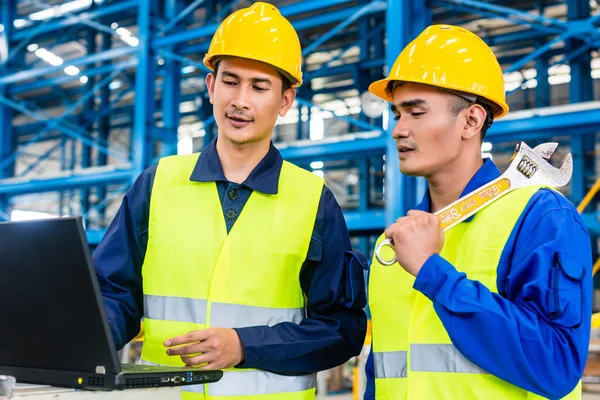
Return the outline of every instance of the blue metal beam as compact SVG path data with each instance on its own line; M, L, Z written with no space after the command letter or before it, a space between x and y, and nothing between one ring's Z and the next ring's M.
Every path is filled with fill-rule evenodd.
M324 43L339 33L345 28L363 16L373 12L385 10L386 5L385 1L373 1L361 7L360 9L344 20L328 32L320 37L315 41L303 49L302 54L304 56L311 53Z
M374 209L366 211L344 211L344 217L348 228L351 232L362 231L382 233L386 227L385 214L383 209Z
M45 20L36 26L33 30L29 32L29 35L20 42L11 52L9 56L9 60L19 51L29 44L31 40L40 33L44 29L45 25L51 23L53 20ZM63 14L65 18L70 17L78 18L78 19L82 25L86 25L100 31L114 35L119 36L113 29L90 19L83 18L79 18L77 13L67 12ZM53 7L36 0L26 0L26 2L34 5L45 10L53 8ZM96 3L92 3L90 8L95 7Z
M308 83L311 80L316 78L333 76L343 74L352 74L357 68L360 69L377 68L385 66L385 60L382 58L378 58L376 59L364 60L354 63L349 63L337 66L329 67L325 67L313 70L306 72L305 78Z
M61 121L71 114L78 107L94 94L94 92L103 86L107 84L121 71L117 69L110 75L94 86L94 88L87 93L65 111L61 116L54 118L50 118L31 111L7 98L0 96L0 103L11 107L21 112L38 121L42 121L47 123L47 127L41 130L30 143L37 141L35 138L41 138L48 132L53 129L58 129L66 135L81 141L85 145L91 146L102 152L105 152L122 161L127 162L127 159L122 157L105 147L89 139L67 127L61 124ZM0 161L0 169L6 167L8 163L14 160L20 151L21 151L29 145L24 143L11 157Z
M89 189L82 189L80 193L81 212L84 216L84 221L87 227L87 214L90 204L90 193ZM96 42L96 31L90 28L87 33L87 53L88 55L96 53L97 49ZM88 168L92 165L91 154L91 148L87 146L82 146L81 153L81 168ZM86 116L95 110L95 100L94 96L92 96L84 103L83 114L85 115L80 115L80 120L84 116ZM92 90L96 81L96 77L88 77L88 82L84 85L87 92Z
M28 164L25 168L17 177L23 177L33 170L38 166L44 161L52 158L52 154L63 146L63 142L59 142L53 146L42 154L36 157L34 161ZM24 155L22 151L20 156Z
M89 174L75 175L67 177L44 179L35 179L19 182L4 183L0 180L0 195L10 195L12 196L29 193L35 193L57 191L61 191L101 185L107 185L126 181L130 182L133 176L133 170L118 170L114 171L94 174Z
M349 124L357 126L362 129L371 131L372 130L376 131L381 130L381 128L370 124L366 122L346 116L339 116L334 114L334 118L338 118L343 120L349 123ZM296 102L300 105L306 106L310 108L314 107L318 108L323 111L328 111L318 105L304 99L296 98Z
M174 14L169 11L167 11L166 19L170 21L157 33L161 35L167 32L188 15L201 5L206 0L195 0L186 8L182 12L178 14ZM169 10L171 6L167 5L165 9ZM165 3L169 4L173 0L169 0Z
M546 107L550 106L551 102L551 90L550 85L548 80L549 76L548 70L549 66L548 58L543 56L536 60L536 75L537 85L535 89L535 107Z
M571 48L582 48L586 50L581 52L578 56L572 58L570 65L569 99L571 103L590 101L594 99L593 89L594 85L591 75L591 53L584 40L572 39L569 44ZM573 136L571 139L571 151L573 158L573 177L571 183L571 197L573 202L577 204L581 201L587 192L588 188L587 176L588 158L592 158L591 171L595 171L595 166L593 158L588 155L588 153L594 153L594 146L595 132L588 135L580 136ZM583 21L588 20L590 16L590 7L589 2L574 0L567 0L567 15L569 22L576 23Z
M488 45L492 46L496 46L509 45L514 46L518 42L529 41L542 40L546 39L547 40L554 35L543 32L536 31L529 29L523 29L523 30L515 32L508 33L491 36L486 36L482 38Z
M397 57L405 46L419 34L431 21L431 11L425 4L425 0L405 0L401 1L393 0L388 0L386 19L387 40L386 57L388 68L391 68ZM416 178L403 175L400 171L396 142L392 137L392 133L394 126L394 120L393 115L388 107L388 139L386 149L385 190L385 224L388 226L404 215L417 204L417 183Z
M164 142L163 146L171 149L176 149L178 140L177 134L180 118L181 88L181 78L182 80L181 68L178 61L173 56L179 57L172 53L178 49L175 46L164 50L161 54L168 53L171 57L165 57L164 72L162 98L162 105L164 128L162 128L170 133ZM172 21L162 31L167 31L190 12L205 0L197 0L194 2L178 15L184 4L182 0L166 0L165 5L165 18ZM186 58L180 57L186 60Z
M137 65L137 58L131 58L114 64L104 65L98 68L82 69L80 74L75 76L64 74L46 79L39 79L34 81L12 86L10 90L11 96L36 90L37 89L57 86L69 82L79 80L82 75L88 76L88 78L109 73L116 68L126 70Z
M139 45L137 49L137 54L139 62L137 70L135 87L136 93L134 128L131 143L131 147L133 166L135 176L141 174L146 167L148 161L152 159L151 153L152 147L149 142L149 130L153 124L155 81L154 77L155 67L151 45L152 38L151 33L151 11L155 0L140 0L138 6L138 13Z
M152 43L153 49L157 49L186 42L190 40L196 39L213 35L219 24L211 24L181 32L160 38L156 38ZM346 19L361 9L363 7L354 7L348 9L318 14L312 17L304 19L300 21L291 22L298 31ZM308 0L281 7L280 12L288 18L302 13L319 11L335 5L345 4L350 2L350 0ZM370 12L383 11L382 9L375 9Z
M370 135L354 135L342 138L338 141L304 141L297 143L292 143L288 144L280 143L275 144L281 152L283 158L291 162L296 163L309 160L320 160L324 161L328 160L357 158L383 154L386 149L388 139L387 135L374 132Z
M600 212L596 212L594 213L591 212L587 213L583 213L582 218L587 227L590 234L596 236L600 236Z
M201 62L196 61L179 55L167 50L159 50L159 54L163 57L175 61L177 61L182 64L193 66L207 73L211 71ZM167 78L168 74L165 74L165 78ZM179 73L181 72L179 69Z
M132 55L136 53L137 49L129 46L128 46L99 52L91 56L82 57L77 59L69 60L64 64L59 66L53 66L38 68L34 68L17 72L13 74L1 77L0 78L0 84L4 84L15 83L35 78L57 72L62 72L66 65L81 66L103 61L110 60Z
M87 21L115 14L117 14L121 17L134 10L138 3L137 0L119 1L104 5L91 12L83 11L74 16L69 16L65 18L60 18L56 20L41 22L39 26L44 26L40 30L37 25L30 27L21 29L15 32L14 36L14 40L21 40L30 37L33 31L37 35L50 32L61 32L71 26L82 23L82 21L87 20Z
M114 103L111 102L110 95L110 90L108 86L104 86L100 92L100 113L97 118L97 140L102 143L108 143L110 135L110 120L112 113L112 104L117 104L120 100L129 90L124 90L115 98ZM112 47L113 39L113 35L103 34L102 37L102 51L108 50ZM96 166L101 167L107 165L108 161L107 155L99 152L97 155L97 161ZM102 199L106 198L107 192L105 187L99 187L97 190L97 198ZM99 217L102 219L105 213L105 207L98 211ZM106 60L103 64L106 65L110 63Z
M219 21L224 20L225 16L229 14L231 9L237 5L241 0L232 0L225 6L223 6L219 12L211 16L208 16L207 18L209 22Z
M509 116L495 122L486 135L486 140L495 141L502 141L525 140L532 137L541 137L564 136L594 132L600 130L600 102L572 105L517 112L523 117L519 118Z
M5 27L0 34L0 75L8 74L12 68L12 64L7 62L10 51L11 40L14 30L13 22L16 14L16 0L4 0L0 6L0 23ZM0 104L0 161L8 157L14 151L15 143L15 138L12 131L13 115L12 109L8 105ZM7 214L8 204L8 199L4 196L0 196L0 218L6 219ZM4 178L12 175L15 170L11 169L0 170L0 178ZM0 85L0 97L6 96L10 88L5 85Z
M539 57L551 49L553 46L566 40L574 34L571 32L565 32L558 37L548 42L520 60L504 70L505 73L509 73L520 69L528 63L533 60Z
M453 7L469 13L480 13L483 15L505 19L515 23L530 26L535 29L551 33L562 33L568 30L568 24L562 21L556 19L533 14L521 11L513 8L505 7L494 4L476 0L435 0L435 3L441 4L451 8Z
M322 64L317 68L315 72L323 69L330 68L329 65L343 57L346 52L357 45L354 41L341 50L338 54ZM377 28L370 30L366 36L361 35L360 39L361 43L364 43L371 39L375 36L380 35L383 33L385 27L382 25ZM367 60L365 56L368 55L368 50L361 47L361 51L360 55L363 60ZM385 61L381 57L381 66L383 66Z

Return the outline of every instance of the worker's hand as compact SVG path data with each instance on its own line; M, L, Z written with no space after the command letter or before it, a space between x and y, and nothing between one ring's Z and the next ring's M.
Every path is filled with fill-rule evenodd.
M167 354L171 356L180 356L183 362L188 366L197 366L202 364L206 364L200 369L223 369L233 367L241 363L244 359L244 348L235 330L227 328L209 328L203 330L193 331L177 337L169 339L164 342Z
M385 236L392 240L396 253L398 263L408 272L416 277L423 265L431 255L438 253L442 250L444 242L444 235L440 225L440 221L437 215L417 210L412 210L407 213L407 216L399 218L396 222L386 229Z

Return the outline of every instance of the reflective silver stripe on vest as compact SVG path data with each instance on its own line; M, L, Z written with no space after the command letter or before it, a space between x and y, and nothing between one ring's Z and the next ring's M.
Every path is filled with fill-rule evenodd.
M222 303L211 303L211 311L210 326L216 327L235 328L262 325L272 326L281 322L291 322L299 324L305 315L304 308L271 308ZM189 298L164 296L144 295L145 317L150 319L197 323L206 324L206 315L207 301Z
M411 344L410 371L433 372L446 372L463 373L484 374L488 373L472 363L468 360L451 344Z
M411 344L410 365L410 370L418 372L445 372L462 373L485 374L488 373L468 360L451 344ZM408 376L407 369L407 355L406 351L397 351L393 352L374 352L373 356L375 371L375 378L405 378Z
M165 296L144 295L144 303L145 317L149 319L185 322L190 322L200 324L206 324L206 312L207 300L202 300L189 298Z
M292 322L298 324L304 317L304 308L289 309L285 308L272 308L258 307L234 304L220 303L212 303L211 312L210 325L216 327L239 328L243 327L264 325L271 326L283 322Z
M375 373L375 378L403 378L407 377L407 351L396 351L394 352L374 352L373 356Z
M208 384L208 394L218 396L231 396L258 395L276 393L288 393L305 391L316 387L316 375L300 376L284 376L260 370L249 370L247 371L239 371L234 372L224 371L223 378L216 382ZM192 385L181 388L184 392L204 393L204 385Z

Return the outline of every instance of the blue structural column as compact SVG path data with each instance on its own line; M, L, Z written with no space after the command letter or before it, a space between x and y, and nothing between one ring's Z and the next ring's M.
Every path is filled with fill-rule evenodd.
M574 172L572 182L572 200L577 204L583 199L594 176L590 174L595 170L595 161L593 156L594 148L595 130L583 135L574 135L571 139L571 148L573 156L574 166ZM591 55L590 50L572 60L570 64L571 72L571 81L569 85L569 99L571 103L576 103L586 101L590 101L594 99L593 87L594 83L591 77ZM568 0L568 18L570 21L577 20L584 20L590 17L590 7L589 2L572 0ZM573 39L568 42L571 52L586 44L583 41Z
M14 29L13 23L16 13L16 0L2 0L0 11L0 22L4 28L0 35L0 75L11 74L11 63L6 63L11 47L11 40ZM12 154L15 144L15 139L12 129L12 123L13 113L11 108L0 103L0 161L4 160ZM8 200L6 196L0 196L0 220L7 219L8 215ZM14 173L13 164L0 171L0 178L11 177ZM0 95L7 97L9 89L8 85L0 85Z
M596 129L584 135L572 135L571 140L571 150L573 157L573 165L574 169L571 187L571 200L577 205L583 199L592 181L595 164L594 152ZM574 103L594 100L593 83L591 76L591 51L587 51L570 61L570 70L571 80L569 86L569 97L570 103ZM582 0L567 0L568 9L567 16L569 21L584 20L590 18L590 6L588 1ZM568 51L573 51L586 44L582 40L572 39L567 42ZM594 261L598 258L600 252L597 247L593 245ZM591 235L592 244L598 243L598 236ZM592 206L587 208L596 211L596 207ZM596 278L595 287L599 286Z
M536 64L537 76L536 74L537 85L535 89L535 107L546 107L551 105L551 91L549 81L548 82L549 75L548 71L549 65L547 56L542 56L536 60ZM543 44L539 43L535 46L538 48Z
M205 134L203 138L203 143L202 148L206 147L218 134L218 127L214 121L213 112L213 108L208 95L208 91L207 90L202 93L197 93L197 95L200 99L201 103L198 109L199 119L204 122L204 128ZM205 21L212 21L213 19L217 20L216 11L216 1L211 1L205 5Z
M139 44L137 50L138 63L136 73L135 91L136 95L133 133L131 143L132 162L134 179L146 168L153 155L153 142L150 137L151 129L154 123L154 98L156 62L154 58L154 53L151 48L152 35L151 22L152 10L155 0L140 0L138 4L138 30Z
M583 198L587 190L588 180L586 165L588 161L586 153L594 151L594 140L595 132L590 132L590 134L581 136L572 136L571 143L574 165L574 172L572 182L572 200L577 203ZM570 103L575 103L593 100L593 81L591 77L591 56L590 51L588 51L572 60L570 64L570 70L571 80L569 86L569 99ZM590 7L589 2L577 0L568 0L568 11L567 16L570 21L584 20L590 17ZM567 43L572 52L581 46L585 45L585 42L575 39L571 39Z
M89 130L93 130L94 122L93 120L86 121L86 118L93 118L92 115L95 109L95 96L91 96L83 105L83 112L80 119L80 125L83 126L87 125ZM80 191L81 201L81 208L80 212L84 219L84 223L87 225L88 212L90 205L90 189L84 189ZM87 50L87 54L92 56L96 51L96 29L91 28L86 32ZM81 168L87 168L91 167L91 147L83 145L81 153ZM89 92L95 85L95 76L88 76L88 80L85 86L85 93Z
M163 145L170 149L176 150L178 137L177 135L180 117L181 87L181 68L178 61L174 60L166 56L164 67L164 72L162 98L162 107L164 127L168 133L168 139ZM165 21L171 21L177 17L184 7L183 0L166 0L165 5ZM174 45L165 49L170 52L176 53L177 49Z
M388 0L386 16L387 47L386 52L386 63L390 69L403 48L419 34L431 21L430 7L425 4L425 0ZM388 132L389 138L386 152L385 171L385 224L389 225L417 204L417 182L416 178L402 175L399 169L399 162L396 145L391 135L394 125L393 114L388 109L389 117Z
M106 114L101 116L97 123L97 137L104 143L108 143L110 134L110 117L111 113L107 112ZM111 106L109 85L104 85L100 90L100 110L108 110ZM109 51L112 45L113 36L108 33L102 33L102 51ZM97 166L103 166L107 165L108 159L107 155L102 152L97 152ZM103 186L97 188L97 197L99 202L106 198L107 194L107 189ZM101 207L98 211L100 221L104 220L105 208ZM110 64L110 61L106 61L101 64L105 66ZM107 76L101 76L100 80L104 79Z

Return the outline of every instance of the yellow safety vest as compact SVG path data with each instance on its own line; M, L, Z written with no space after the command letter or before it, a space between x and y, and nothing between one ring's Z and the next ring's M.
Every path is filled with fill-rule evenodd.
M374 256L371 268L369 287L369 302L372 315L373 353L375 372L375 391L377 400L437 400L441 399L472 400L542 399L542 397L522 389L486 372L465 358L453 345L448 334L433 307L432 301L413 288L415 278L398 265L382 266ZM479 281L492 291L497 293L497 267L504 247L518 219L532 196L540 187L530 187L517 190L506 195L475 215L472 221L459 224L445 233L445 244L440 255L473 280ZM566 399L581 399L581 387L579 386ZM391 254L383 254L387 258L391 258ZM378 241L384 240L383 234Z
M281 322L299 323L305 316L305 299L299 281L299 275L308 250L324 181L320 178L287 162L282 166L277 194L252 193L231 231L228 235L215 182L190 182L190 176L197 161L198 153L188 156L174 156L161 159L156 172L150 206L148 246L142 269L145 317L145 338L142 353L142 361L149 364L184 366L179 356L167 356L162 342L168 338L209 327L233 328L265 325L272 326ZM261 370L232 368L225 370L223 378L219 382L203 385L184 386L182 399L225 400L254 400L259 399L304 400L315 399L316 376L284 376Z

